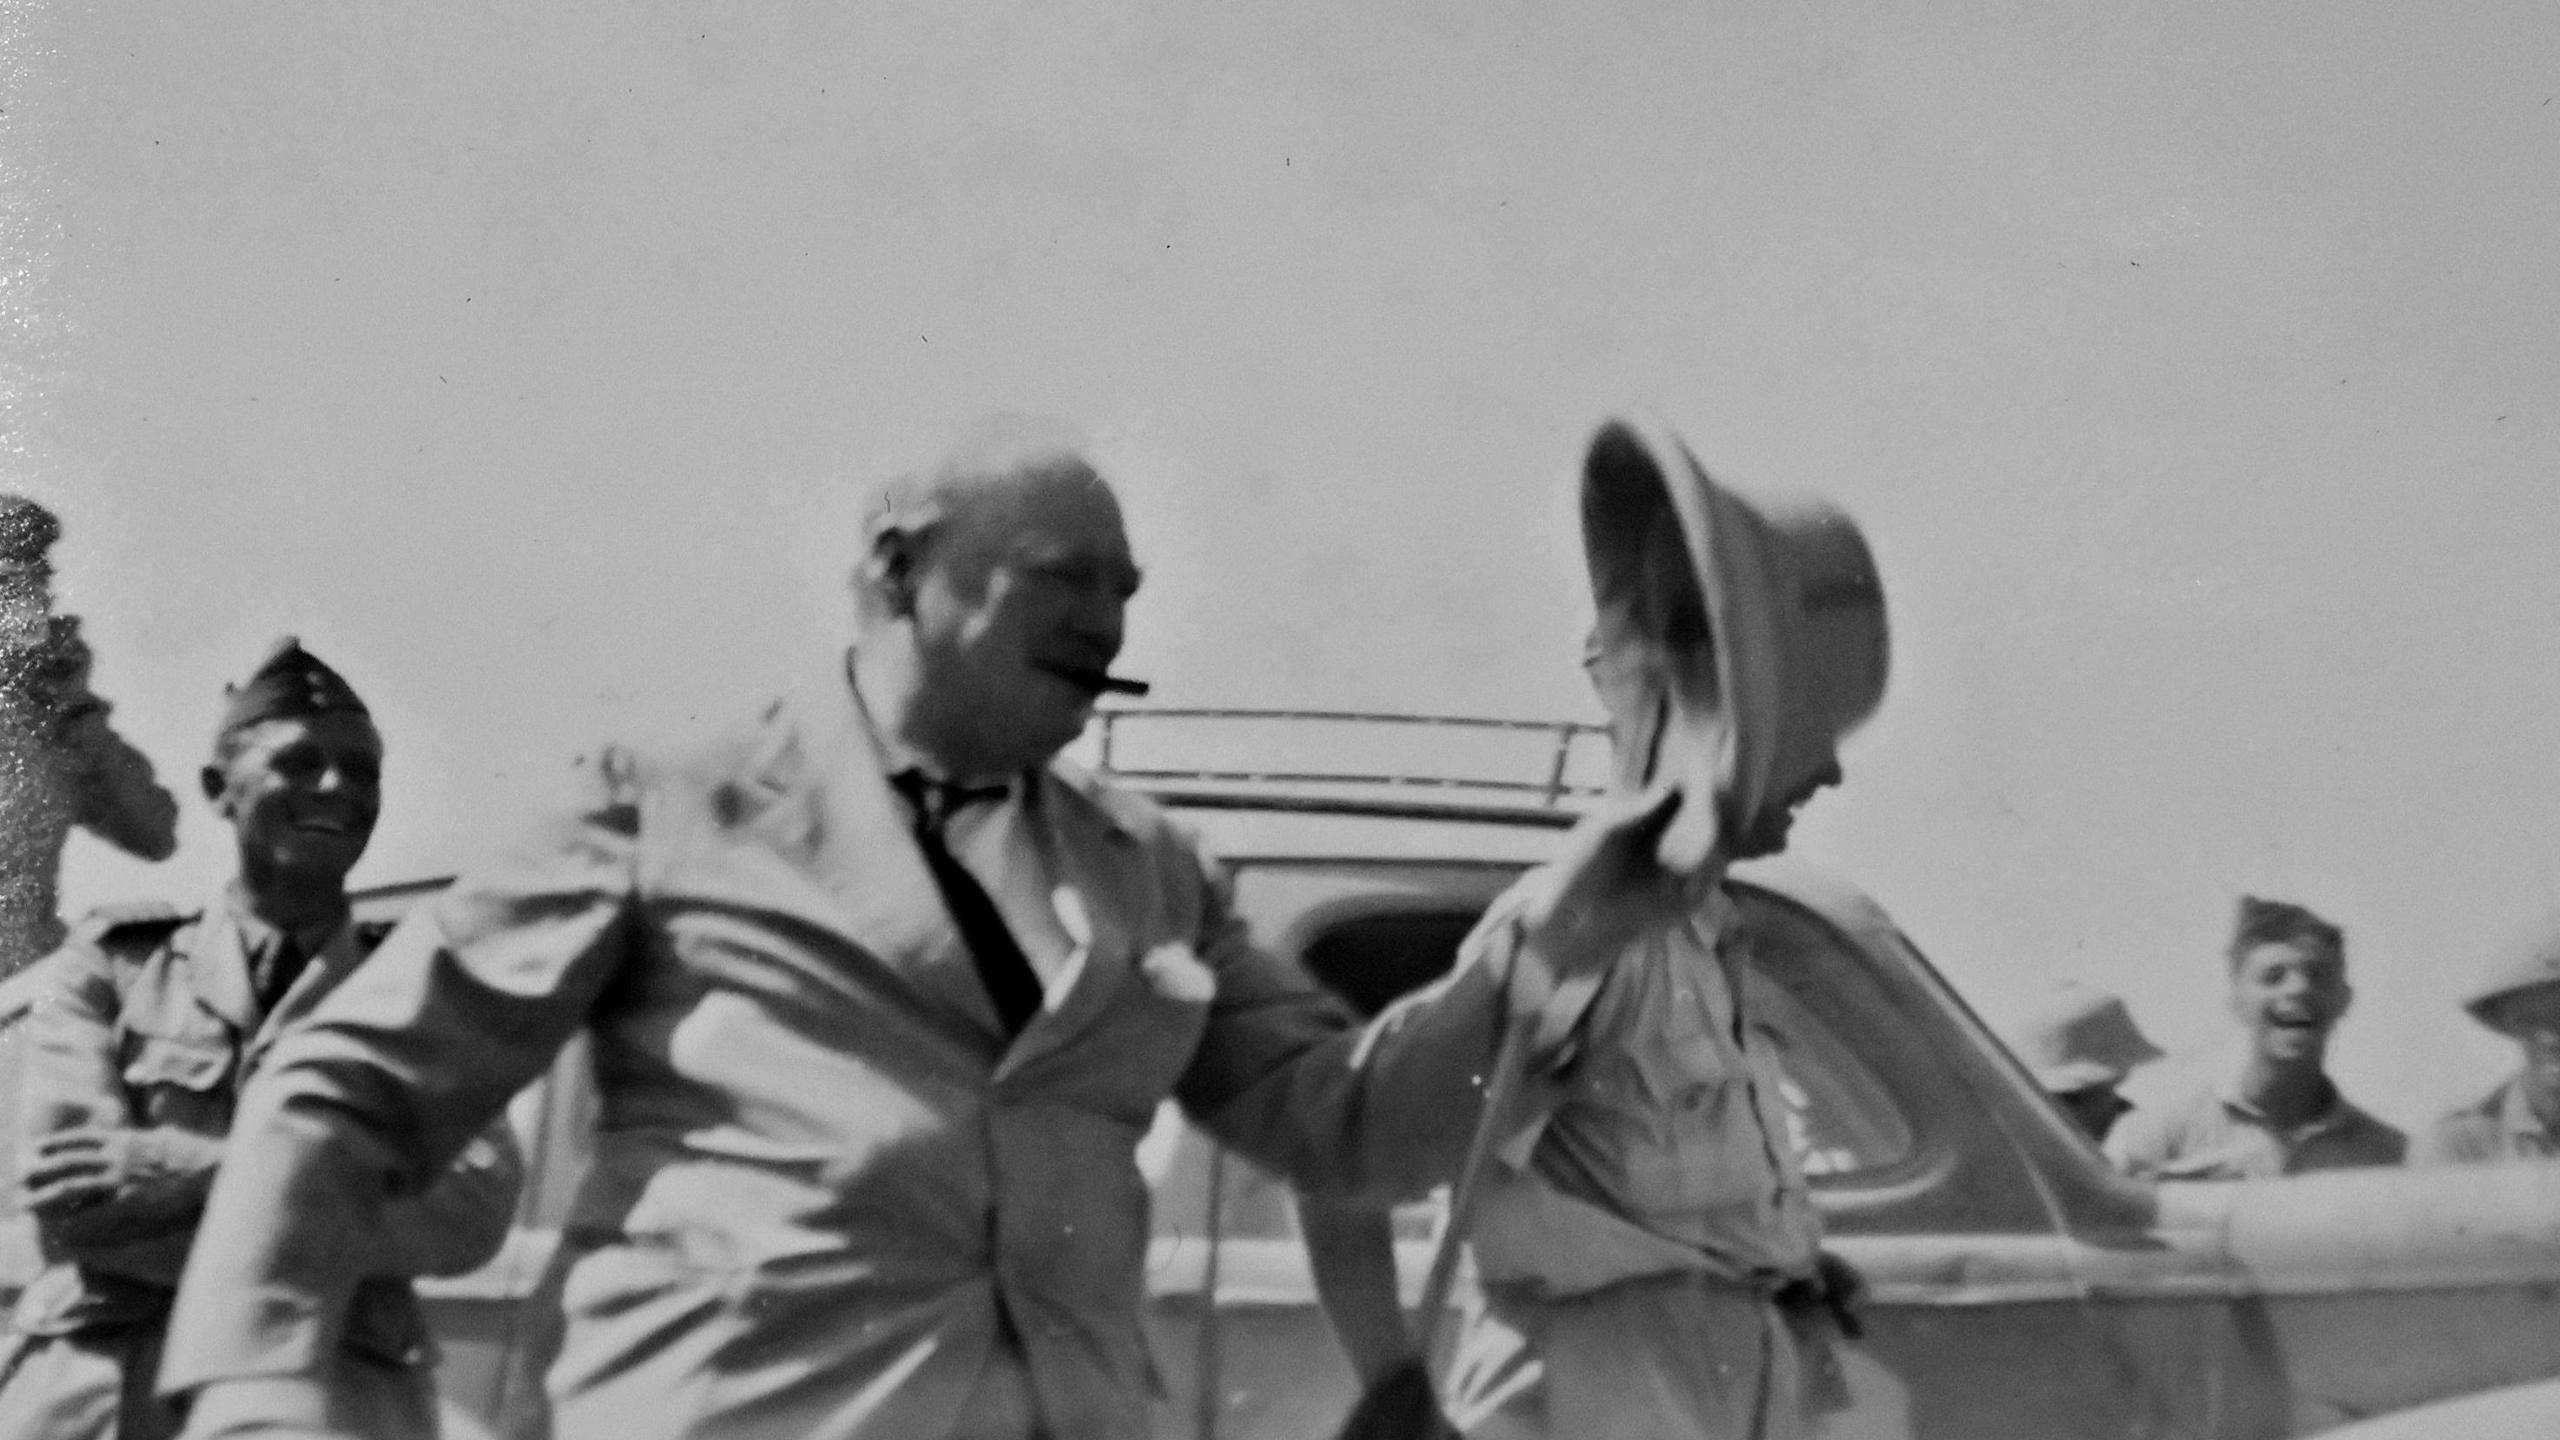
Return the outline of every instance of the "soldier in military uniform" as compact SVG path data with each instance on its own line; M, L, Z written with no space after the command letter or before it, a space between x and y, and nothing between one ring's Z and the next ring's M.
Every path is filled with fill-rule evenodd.
M158 1440L175 1433L177 1417L151 1395L171 1308L241 1090L279 1034L308 1014L365 956L381 935L353 924L343 881L368 842L379 811L381 742L363 703L336 673L285 638L246 684L232 688L203 791L237 835L239 876L203 911L134 906L100 913L46 963L54 970L31 1015L20 1182L49 1264L23 1295L0 1353L0 1435L12 1440ZM486 1260L506 1234L522 1168L502 1121L364 1243L376 1253L331 1372L331 1399L367 1437L427 1437L436 1433L428 1340L406 1276L462 1272Z
M2499 954L2465 1008L2485 1026L2516 1043L2521 1053L2519 1069L2484 1098L2444 1116L2412 1146L2411 1164L2463 1164L2560 1156L2560 916L2552 916L2520 943Z
M2401 1164L2408 1144L2403 1133L2347 1100L2324 1068L2329 1041L2352 1001L2342 929L2299 904L2243 896L2228 949L2230 1011L2246 1033L2248 1048L2237 1072L2133 1111L2106 1139L2107 1155L2119 1170L2142 1179L2261 1179L2320 1170Z
M20 496L0 495L0 976L6 976L63 943L56 889L63 846L76 827L144 860L164 860L175 848L176 801L155 779L150 761L111 728L108 704L89 688L92 655L75 616L52 614L50 548L60 536L60 524L44 506Z
M1783 852L1798 808L1841 779L1838 746L1881 703L1888 645L1881 585L1862 537L1845 515L1819 502L1753 502L1717 483L1669 437L1614 423L1595 439L1585 471L1585 520L1599 614L1584 661L1606 715L1620 788L1633 789L1686 766L1725 760L1730 768L1694 789L1710 846L1686 907L1653 915L1592 984L1576 988L1579 1059L1546 1077L1560 1097L1504 1142L1475 1203L1472 1246L1486 1304L1459 1345L1450 1413L1474 1435L1552 1440L1801 1440L1848 1406L1892 1434L1892 1381L1870 1365L1853 1379L1834 1337L1855 1334L1865 1285L1852 1266L1821 1248L1821 1229L1795 1144L1779 1047L1761 1024L1739 904L1721 882L1729 863ZM1635 531L1615 525L1630 488L1678 508L1683 525ZM1707 534L1710 559L1672 547ZM1728 734L1733 715L1764 719Z

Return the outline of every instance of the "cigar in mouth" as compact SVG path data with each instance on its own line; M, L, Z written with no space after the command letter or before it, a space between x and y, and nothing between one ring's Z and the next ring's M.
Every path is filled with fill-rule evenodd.
M1141 697L1150 693L1151 687L1148 682L1109 674L1100 670L1065 666L1048 666L1052 672L1076 684L1096 692Z

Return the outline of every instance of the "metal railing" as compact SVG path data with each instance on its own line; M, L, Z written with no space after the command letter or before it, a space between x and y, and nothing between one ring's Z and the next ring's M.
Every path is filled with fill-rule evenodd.
M1599 725L1573 721L1536 721L1340 710L1221 708L1127 708L1100 711L1086 739L1094 768L1112 778L1156 793L1175 792L1196 801L1252 802L1282 808L1383 809L1401 813L1503 812L1516 819L1532 811L1561 823L1606 789L1606 731ZM1411 801L1423 794L1433 803L1418 807Z

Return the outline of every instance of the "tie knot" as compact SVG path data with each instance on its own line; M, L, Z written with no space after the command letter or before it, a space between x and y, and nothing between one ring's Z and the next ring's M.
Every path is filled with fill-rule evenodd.
M918 826L939 830L956 814L972 804L1001 801L1010 794L1010 786L1002 784L974 785L936 779L917 769L907 769L891 777L891 784L912 807Z

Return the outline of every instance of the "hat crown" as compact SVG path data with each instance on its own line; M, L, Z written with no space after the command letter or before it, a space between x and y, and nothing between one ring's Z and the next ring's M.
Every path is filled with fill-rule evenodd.
M1785 673L1792 690L1789 711L1805 721L1782 732L1777 774L1791 779L1808 775L1831 758L1839 742L1864 724L1880 706L1890 667L1881 580L1863 536L1844 511L1815 497L1750 498L1737 493L1736 498L1758 510L1768 527L1779 570L1792 592L1802 641Z
M349 684L334 669L302 648L296 636L281 636L245 682L225 688L226 703L218 733L227 733L269 720L302 718L325 713L346 713L369 718L369 709Z
M1745 816L1788 801L1833 761L1839 741L1870 717L1880 703L1890 664L1882 584L1865 539L1845 512L1818 497L1755 497L1718 483L1671 432L1613 419L1598 430L1587 452L1580 493L1584 546L1598 621L1594 637L1602 649L1650 648L1686 686L1690 701L1722 710L1725 754L1720 761L1730 804Z
M2141 1032L2120 996L2067 981L2021 1024L2015 1040L2022 1060L2048 1090L2066 1090L2094 1084L2119 1082L2132 1070L2163 1055Z
M2498 950L2481 974L2478 985L2463 1003L2469 1013L2492 1028L2499 1028L2495 1013L2499 1000L2542 985L2560 983L2560 911L2549 914Z

